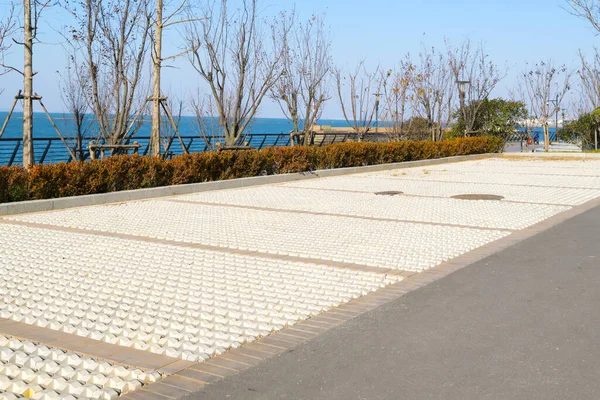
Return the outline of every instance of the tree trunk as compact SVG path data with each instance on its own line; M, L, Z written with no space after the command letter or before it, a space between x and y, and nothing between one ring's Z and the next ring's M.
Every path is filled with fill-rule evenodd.
M32 138L33 130L33 111L32 106L33 84L32 57L33 59L33 29L31 25L31 0L24 0L24 69L23 73L24 79L23 110L23 166L28 169L35 164Z
M545 123L544 126L544 150L545 152L549 152L549 128L547 123Z
M163 23L162 19L163 5L163 0L157 0L156 11L156 27L154 47L153 68L153 96L152 125L150 147L150 154L154 156L160 155L160 108L161 86L162 41L162 35Z
M84 161L82 143L82 135L80 129L77 134L77 145L76 143L77 149L77 154L79 161Z
M298 120L297 116L296 116L292 114L293 130L292 137L290 142L291 146L295 146L295 140L299 140L299 127ZM303 144L305 144L305 138L303 138ZM299 142L298 144L302 144L302 143Z
M238 141L239 136L235 130L234 129L236 128L230 127L232 128L227 128L224 130L225 138L224 137L225 142L225 146L236 146Z

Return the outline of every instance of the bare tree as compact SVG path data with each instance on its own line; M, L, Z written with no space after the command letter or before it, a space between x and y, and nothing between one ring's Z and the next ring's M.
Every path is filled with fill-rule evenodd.
M580 99L579 112L574 115L580 115L588 114L595 119L600 115L596 112L593 112L600 107L600 55L597 49L594 49L594 54L591 61L586 60L586 58L580 50L581 67L578 72L579 78L579 86L583 97ZM594 148L598 149L598 127L594 131ZM596 127L600 126L600 121L596 121Z
M581 62L581 66L578 72L581 91L587 105L587 112L588 112L600 107L600 55L597 49L595 49L591 62L587 60L581 51L579 53Z
M506 71L500 71L499 67L490 59L483 46L473 47L470 40L465 40L461 46L455 49L447 42L449 62L455 82L458 84L460 99L460 106L465 126L465 134L471 132L477 120L483 100L487 99L497 85L506 75ZM466 84L461 85L461 81ZM461 86L465 86L464 90Z
M588 21L596 31L600 32L600 2L597 0L565 0L565 9L573 15Z
M443 129L442 124L448 112L448 100L451 95L452 85L451 87L452 75L448 61L444 55L438 52L433 48L425 48L419 55L419 62L416 66L410 82L410 89L413 93L416 113L422 117L426 118L431 135L432 141L441 140L443 136Z
M364 65L364 61L360 61L357 66L356 69L345 74L339 69L334 70L338 99L340 103L343 115L346 121L357 134L358 141L362 141L364 137L372 128L372 122L375 115L378 104L382 82L379 75L379 68L374 72L368 72Z
M168 158L173 141L177 138L178 139L184 153L189 151L179 135L179 128L184 108L184 102L176 96L165 96L165 105L173 114L167 119L160 119L161 127L160 131L161 133L160 138L162 146L164 150L163 158Z
M166 124L161 121L161 106L167 110L169 114L171 111L167 98L162 95L161 88L161 74L164 62L180 57L186 54L188 50L167 56L163 56L162 51L163 33L165 29L172 26L201 20L193 17L184 19L178 18L186 11L191 14L186 0L182 0L177 6L170 10L167 16L162 16L165 9L165 5L163 0L156 0L154 12L150 15L153 20L150 29L150 37L152 41L152 54L153 74L152 97L148 100L152 101L151 125L150 154L156 156L160 154L161 132L163 124L170 133L174 133L179 129L174 124L174 120L173 115L168 115L168 123Z
M598 70L600 58L597 49L595 49L594 60L591 64L586 62L580 51L582 64L582 68L579 73L581 79L580 83L583 91L592 107L588 112L594 110L600 106L600 81L598 77ZM568 0L565 7L571 14L588 21L595 30L600 33L600 2L596 0ZM598 129L596 129L594 137L595 145L595 149L598 149ZM597 113L592 114L597 116Z
M245 131L257 113L263 100L277 80L281 77L283 70L281 65L282 51L276 49L287 32L278 31L272 26L271 38L272 47L267 45L259 28L256 0L242 0L238 9L229 10L229 0L222 0L218 2L213 1L205 12L206 18L187 29L187 37L190 47L190 60L193 67L208 85L215 114L211 115L217 118L225 139L225 146L236 146L240 144ZM200 101L199 105L208 103Z
M543 61L536 64L529 70L521 73L519 89L522 98L529 109L532 116L536 118L539 124L543 127L544 133L544 143L545 151L549 151L549 132L548 121L552 115L560 110L561 104L565 96L570 89L570 82L572 71L568 70L566 66L555 67L552 61Z
M144 68L148 46L148 35L151 21L148 9L148 0L80 0L68 7L80 25L72 29L72 58L76 71L86 71L77 77L82 86L89 87L87 99L90 107L94 114L101 138L110 145L119 145L139 128L138 119L144 109L146 98L144 83Z
M204 95L198 90L196 96L191 99L190 103L196 119L196 128L200 137L204 140L208 149L212 150L216 150L217 139L223 132L223 128L218 117L219 113L212 95Z
M298 23L293 30L288 24L293 24L293 19L282 17L281 31L291 33L283 36L282 54L281 63L284 70L282 76L271 89L271 95L278 102L287 118L292 122L293 127L290 143L294 144L295 140L305 145L312 144L314 135L313 128L322 113L324 103L329 99L327 92L327 80L332 68L332 62L330 48L330 42L326 33L323 17L313 15L311 19L305 23Z
M37 40L38 29L40 17L44 9L50 5L50 0L23 0L23 5L22 28L23 34L22 39L18 40L13 37L13 42L24 47L24 62L22 70L13 66L2 64L3 68L17 72L23 76L23 90L16 98L23 100L23 166L27 168L31 167L35 162L33 144L33 102L34 98L39 100L42 98L34 94L33 89L33 78L35 74L33 70L33 48Z
M15 6L11 5L6 15L3 15L0 20L0 66L5 66L5 61L4 57L6 52L10 46L10 43L8 43L8 37L12 34L16 27ZM10 71L4 67L3 67L0 70L0 77ZM0 95L4 92L4 88L0 87Z
M383 73L381 78L382 84L383 108L382 119L388 122L387 130L391 140L400 140L407 139L406 135L405 124L406 119L411 107L410 98L410 83L415 68L409 54L401 61L396 69Z
M89 91L89 87L84 85L90 81L87 79L78 79L86 75L86 71L80 67L80 71L74 71L73 63L69 61L64 74L60 74L61 80L59 83L60 93L63 104L73 121L74 125L72 129L67 130L67 136L70 140L75 142L75 153L79 161L84 161L84 148L83 143L84 139L88 139L90 134L90 124L86 115L89 110L87 95L87 91Z

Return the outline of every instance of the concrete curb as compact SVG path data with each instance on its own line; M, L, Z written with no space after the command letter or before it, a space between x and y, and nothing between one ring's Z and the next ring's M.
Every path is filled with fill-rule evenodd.
M311 172L252 177L228 180L161 187L108 193L60 198L9 203L0 203L0 216L39 212L79 207L148 199L208 191L230 189L319 178L406 168L440 164L488 158L498 156L498 154L477 154L436 159L356 167L322 170Z

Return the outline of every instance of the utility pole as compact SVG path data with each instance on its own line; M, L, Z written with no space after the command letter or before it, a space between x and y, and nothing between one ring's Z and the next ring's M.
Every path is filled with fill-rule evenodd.
M24 41L23 45L24 49L24 55L23 86L24 90L23 95L23 165L27 169L33 166L35 162L32 138L33 132L33 110L32 106L33 86L33 72L32 68L33 48L33 30L35 29L31 24L32 20L31 15L31 0L24 0Z

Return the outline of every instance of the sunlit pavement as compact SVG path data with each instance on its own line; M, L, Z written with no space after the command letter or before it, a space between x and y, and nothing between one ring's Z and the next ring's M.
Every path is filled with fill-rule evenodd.
M194 365L237 348L400 281L411 273L420 273L600 197L600 158L562 159L543 157L497 158L209 192L144 201L88 207L2 218L0 227L0 398L30 397L41 398L112 398L127 393L149 393L152 383L176 369L166 367L179 361ZM36 332L63 343L56 348L32 336ZM80 348L69 348L69 340L82 339ZM114 356L121 349L132 352L130 358Z

